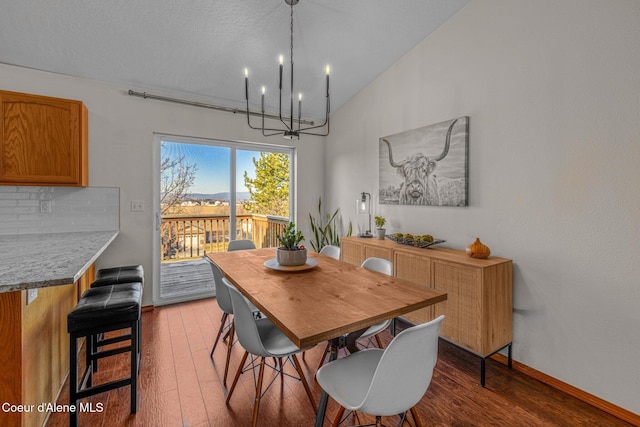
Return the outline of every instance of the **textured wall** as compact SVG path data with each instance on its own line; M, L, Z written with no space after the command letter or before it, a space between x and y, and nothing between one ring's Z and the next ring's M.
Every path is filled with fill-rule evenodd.
M339 207L354 220L354 202L359 191L378 192L378 138L465 115L470 116L470 206L463 208L378 205L374 199L376 213L388 217L387 231L426 232L447 240L446 246L460 249L478 237L491 248L493 255L514 259L514 358L520 362L634 412L640 414L640 351L638 303L640 299L640 190L640 125L640 77L640 3L629 1L525 1L473 1L335 113L326 151L325 192L328 206Z

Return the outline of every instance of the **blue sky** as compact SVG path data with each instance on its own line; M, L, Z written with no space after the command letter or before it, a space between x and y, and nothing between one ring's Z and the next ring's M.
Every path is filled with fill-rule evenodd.
M162 156L169 156L173 158L184 155L187 162L198 165L198 169L193 187L189 190L193 193L216 193L229 191L229 176L230 172L229 161L231 149L227 147L197 144L178 143L163 141L162 150ZM259 151L236 150L237 168L236 184L238 193L249 191L244 185L244 170L248 171L251 178L255 177L255 168L252 161L253 157L259 157Z

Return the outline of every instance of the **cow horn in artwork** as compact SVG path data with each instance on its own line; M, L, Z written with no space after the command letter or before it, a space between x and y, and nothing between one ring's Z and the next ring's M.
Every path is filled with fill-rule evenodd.
M382 139L382 141L386 143L388 147L389 155L389 159L390 165L397 168L402 167L403 167L406 162L406 159L404 162L400 163L398 163L394 162L392 153L392 149L391 145L386 139Z
M451 124L448 129L445 141L445 146L442 153L438 156L431 159L437 161L439 161L443 159L448 153L450 145L450 141L452 130L453 127L458 120L459 119L455 119Z

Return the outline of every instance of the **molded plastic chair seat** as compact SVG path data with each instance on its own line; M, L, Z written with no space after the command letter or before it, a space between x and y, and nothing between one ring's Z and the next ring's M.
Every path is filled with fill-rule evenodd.
M247 250L256 249L256 247L254 243L250 240L232 240L234 241L230 241L228 246L227 251L243 250Z
M320 368L316 375L318 383L341 407L334 421L334 426L338 423L346 408L352 411L359 411L376 416L376 425L380 425L380 417L403 414L410 410L417 425L421 425L414 407L424 395L430 384L438 353L438 331L445 316L440 316L430 322L412 327L403 331L396 336L385 350L379 349L366 349L334 361Z
M340 247L333 245L327 245L322 248L321 249L319 253L323 255L325 255L335 259L340 259Z

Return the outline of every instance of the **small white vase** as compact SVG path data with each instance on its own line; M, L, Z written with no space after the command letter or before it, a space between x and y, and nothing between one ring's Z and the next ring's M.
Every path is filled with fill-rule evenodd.
M279 264L285 266L297 266L304 265L307 260L307 249L289 250L282 248L277 248L276 253L276 259Z
M384 239L385 237L386 229L382 228L377 228L376 230L376 234L378 239Z

